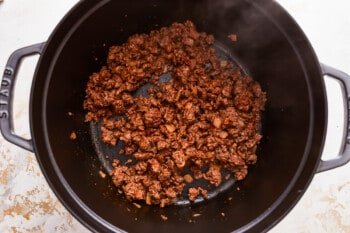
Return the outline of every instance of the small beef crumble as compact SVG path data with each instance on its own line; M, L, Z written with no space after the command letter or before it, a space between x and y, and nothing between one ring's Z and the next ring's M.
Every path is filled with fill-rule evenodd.
M98 72L92 74L87 84L85 101L83 107L87 112L85 122L95 122L102 121L102 141L107 144L113 146L120 140L124 141L123 153L133 159L134 163L122 164L116 158L113 163L113 169L110 174L115 185L121 189L129 200L144 200L146 204L154 204L162 207L174 203L183 191L185 184L197 179L205 179L214 187L218 187L224 178L221 173L222 169L229 171L238 180L245 179L249 165L257 162L256 150L262 136L259 132L259 124L267 95L262 90L258 82L246 75L230 60L219 60L216 54L213 35L197 31L191 20L184 23L173 23L171 26L152 31L148 34L134 34L123 44L110 47L106 65ZM188 191L188 199L192 201L199 195L207 198L207 191L202 187L191 187ZM137 95L133 93L147 83L153 84L148 89L148 96ZM159 77L164 74L170 74L171 78L165 82ZM184 169L191 171L193 175L184 174Z

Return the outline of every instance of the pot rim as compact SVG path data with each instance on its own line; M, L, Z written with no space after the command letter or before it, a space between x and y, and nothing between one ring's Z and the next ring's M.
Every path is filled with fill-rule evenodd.
M327 120L327 105L325 97L325 88L319 63L315 53L310 43L298 25L290 15L276 2L268 0L255 1L251 0L244 0L251 4L264 14L285 36L295 51L306 76L311 112L309 121L310 125L308 133L307 145L297 171L289 185L276 201L265 211L259 216L235 231L239 232L244 231L266 231L270 229L280 221L295 205L305 192L311 181L318 167L325 139L325 127ZM30 104L30 124L34 147L34 151L42 171L50 187L61 202L72 215L91 231L115 231L124 232L124 231L106 221L92 211L78 196L70 187L68 183L62 174L55 160L47 135L46 110L46 98L42 98L47 96L49 82L38 78L40 73L45 73L49 76L53 72L50 64L54 64L60 50L62 50L65 42L76 29L82 21L89 17L93 12L109 1L104 0L90 8L92 1L80 1L67 13L51 34L40 58L35 72L34 79L31 91ZM307 50L310 56L314 57L313 64L304 64L303 58L298 47L294 43L294 39L290 37L290 33L298 34L303 45ZM322 88L316 93L309 80L309 73L316 73L319 78L319 86ZM316 128L314 120L316 116L324 120L318 120L319 124ZM44 87L41 95L36 89L38 85ZM83 16L77 21L74 20L77 14ZM283 15L283 20L276 20L275 17ZM270 7L279 10L274 12L269 11ZM314 155L311 162L309 155L311 152ZM313 147L314 143L320 145L318 148ZM40 105L36 101L41 99L43 100ZM299 183L303 175L302 185ZM315 113L316 109L322 115ZM324 94L320 96L315 96L320 93ZM52 58L51 54L55 54Z

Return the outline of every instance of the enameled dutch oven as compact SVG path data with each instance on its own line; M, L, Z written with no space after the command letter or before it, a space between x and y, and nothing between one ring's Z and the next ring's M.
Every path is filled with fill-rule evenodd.
M90 230L96 232L192 232L262 232L268 230L285 216L293 207L307 188L315 173L343 165L350 159L350 149L347 134L344 134L344 148L334 160L322 161L320 157L323 149L327 120L327 108L324 75L328 75L340 80L346 93L350 93L350 78L346 74L319 63L308 40L291 16L274 1L266 0L255 1L251 0L184 0L164 1L156 0L100 1L86 0L80 2L67 14L56 28L47 42L20 49L14 52L8 61L1 84L0 114L1 132L7 140L34 153L51 188L67 209ZM198 30L213 34L244 70L260 83L268 98L261 125L263 138L259 147L257 164L250 168L247 178L211 199L196 204L174 205L163 208L144 205L138 208L119 194L108 179L102 179L99 175L102 164L88 123L84 123L84 112L82 105L85 95L85 86L91 73L99 70L105 61L109 45L124 43L128 37L136 33L147 33L151 30L192 19ZM31 140L26 140L13 133L12 116L12 98L17 69L22 58L35 53L41 54L33 80L30 101L30 116ZM234 43L226 37L233 33L238 35L238 41ZM72 131L76 132L76 141L68 137ZM162 220L161 215L166 216L167 220Z

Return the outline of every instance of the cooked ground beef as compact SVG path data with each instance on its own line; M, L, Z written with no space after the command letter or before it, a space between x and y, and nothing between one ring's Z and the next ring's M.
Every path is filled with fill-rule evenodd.
M148 204L156 204L163 207L176 201L186 184L194 179L205 179L216 188L222 181L222 168L230 171L238 181L244 179L248 171L248 165L256 162L257 158L256 153L257 145L262 137L259 133L260 114L266 101L266 96L259 84L250 77L243 74L235 64L228 60L218 60L213 44L214 37L203 32L198 32L192 22L188 21L152 31L148 34L137 34L132 36L123 44L110 47L106 65L98 72L91 75L87 86L84 107L87 111L86 121L102 121L102 142L114 146L119 139L125 142L125 148L121 151L134 160L122 165L119 160L115 160L111 174L114 184L123 190L129 200L143 200ZM207 190L200 187L191 187L188 192L188 197L192 202L199 194L207 198ZM152 84L148 90L148 97L134 93L148 83ZM159 77L167 73L172 77L166 80ZM186 167L193 175L182 173Z

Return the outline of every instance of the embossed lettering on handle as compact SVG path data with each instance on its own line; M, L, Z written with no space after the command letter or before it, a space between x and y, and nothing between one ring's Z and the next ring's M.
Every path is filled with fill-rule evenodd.
M7 118L9 114L8 110L9 108L10 89L11 83L11 78L13 74L14 73L12 68L8 67L7 67L4 72L4 74L3 78L1 82L0 97L0 118Z
M14 133L12 111L13 93L16 77L20 62L23 57L28 56L35 54L41 54L45 43L41 43L19 49L13 52L9 58L5 69L3 75L1 82L0 93L0 129L2 134L5 139L12 143L29 151L33 151L33 144L31 139L25 139L19 136Z

